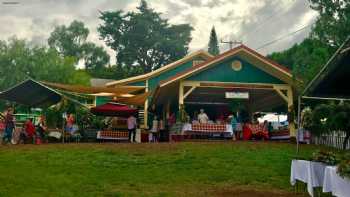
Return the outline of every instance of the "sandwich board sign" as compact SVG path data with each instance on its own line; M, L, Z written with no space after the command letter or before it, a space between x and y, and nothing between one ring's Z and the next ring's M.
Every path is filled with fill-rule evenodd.
M249 92L225 92L225 98L234 99L249 99Z

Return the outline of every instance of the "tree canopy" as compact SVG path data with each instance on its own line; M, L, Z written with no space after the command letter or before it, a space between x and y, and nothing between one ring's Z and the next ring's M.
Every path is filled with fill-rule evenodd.
M295 77L303 80L303 85L299 88L303 89L313 78L317 74L321 68L335 51L346 39L350 34L350 1L348 0L335 1L323 0L310 0L310 7L318 12L319 16L315 24L313 25L312 30L308 38L307 38L299 44L296 44L289 49L280 52L276 52L269 55L270 58L292 69Z
M311 8L315 10L319 13L319 17L313 29L311 36L316 39L332 47L338 48L350 34L350 0L338 0L334 1L326 0L309 0L311 4Z
M55 82L73 84L88 84L90 76L87 73L76 70L75 65L75 57L62 57L56 50L41 46L30 47L25 40L21 40L14 38L12 38L7 41L0 41L0 75L2 76L0 79L0 89L3 90L12 86L30 77L36 80L50 81Z
M110 58L105 49L91 42L87 42L87 38L89 34L89 29L85 27L84 23L79 21L74 20L68 27L64 25L57 26L51 34L48 39L48 43L50 47L56 50L60 54L65 57L74 57L77 64L80 60L84 62L85 69L93 76L95 76L95 71L98 71L99 74L101 69L102 71L109 64Z
M89 34L89 31L85 26L83 22L78 21L74 20L67 28L65 25L61 25L56 27L53 32L51 32L49 39L48 37L48 42L49 46L55 49L61 54L65 56L77 57L78 60L82 57L83 51L82 52L83 47L82 47L86 40Z
M136 12L133 11L125 13L121 10L113 11L105 11L100 13L100 18L102 22L98 29L100 36L116 53L116 58L119 64L131 75L149 72L178 59L186 55L188 51L188 46L191 39L190 33L191 33L192 28L189 24L170 25L167 20L161 18L160 13L156 12L148 6L145 0L141 0Z
M308 38L299 44L296 44L292 47L284 51L280 52L276 52L267 56L283 65L285 65L291 69L294 77L302 80L303 84L302 88L316 75L324 64L325 64L333 50L323 43L314 39Z
M217 55L220 54L219 45L217 36L214 25L211 30L210 37L208 45L208 52L213 55Z

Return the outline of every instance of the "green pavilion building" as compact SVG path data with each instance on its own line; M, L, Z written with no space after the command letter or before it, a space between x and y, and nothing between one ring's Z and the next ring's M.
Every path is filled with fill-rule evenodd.
M206 52L201 50L188 55L181 59L160 68L149 73L116 81L112 81L105 84L108 87L128 86L132 87L135 86L144 88L139 97L135 96L135 102L139 98L139 103L144 110L143 123L144 128L148 128L149 117L149 113L155 113L160 117L164 119L168 118L171 114L178 114L183 108L191 118L194 113L200 109L204 109L208 114L209 118L215 120L217 116L222 116L232 112L238 106L246 111L251 116L257 112L271 112L284 111L285 113L294 111L293 102L293 77L291 71L286 67L278 64L244 45L240 45L215 57ZM290 136L295 136L295 128L294 123L290 123ZM100 97L96 99L96 105L106 102L106 97ZM114 98L117 102L119 98Z

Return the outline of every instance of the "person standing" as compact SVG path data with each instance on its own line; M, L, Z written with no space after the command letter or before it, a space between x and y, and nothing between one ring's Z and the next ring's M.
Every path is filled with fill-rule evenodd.
M237 135L236 137L237 131L237 123L238 123L236 118L234 114L233 114L231 119L231 123L233 134L232 139L235 140L237 139Z
M157 136L157 134L159 130L159 122L157 116L154 116L154 118L152 122L152 128L149 134L149 142L156 142L158 141Z
M132 115L130 115L127 120L128 131L129 133L128 138L130 142L136 142L135 137L136 139L136 131L137 123L136 118ZM132 134L133 138L131 140L131 136Z
M37 132L38 132L37 136L41 137L38 139L42 140L39 142L38 141L39 145L41 142L42 141L46 142L47 142L47 130L46 119L44 115L42 115L39 117L39 121L37 127Z
M198 119L199 123L204 123L202 124L208 123L209 119L207 115L204 111L204 109L200 109L200 114L198 115Z
M75 131L74 130L73 126L75 121L74 116L73 114L69 114L66 119L66 131L71 134Z
M28 140L29 138L34 145L35 142L35 127L33 123L33 118L28 118L28 119L25 124L24 127L25 133Z
M159 135L157 137L159 141L164 141L165 139L165 124L163 118L160 118L159 121Z
M15 127L15 124L13 114L13 108L9 107L7 111L5 117L5 130L3 140L6 143L11 142L12 134Z

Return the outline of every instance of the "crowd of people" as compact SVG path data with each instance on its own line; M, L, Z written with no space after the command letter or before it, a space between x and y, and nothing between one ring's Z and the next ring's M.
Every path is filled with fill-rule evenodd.
M24 143L37 144L48 143L49 136L53 137L58 139L62 137L60 132L49 132L45 116L41 115L36 118L32 117L27 118L23 124L19 124L18 120L16 125L16 120L14 114L14 109L10 106L3 114L0 120L0 139L2 144L19 144ZM71 137L80 139L80 135L78 127L75 123L75 119L73 114L70 114L65 117L65 134Z
M7 144L12 143L12 144L23 143L34 143L39 144L43 142L47 142L47 128L45 116L41 115L38 119L36 125L33 118L28 118L25 122L22 127L18 128L16 125L14 114L14 109L10 106L5 112L3 116L3 120L1 122L0 130L2 137L1 139L3 144Z
M47 143L50 135L46 122L46 119L44 115L40 115L37 119L29 118L20 127L16 126L13 107L9 107L4 114L2 120L0 118L0 133L3 144L14 143L12 144L23 143L31 143L36 144ZM268 139L269 133L272 129L271 123L266 121L262 124L254 123L255 122L248 123L244 121L240 112L235 112L228 116L217 118L215 122L211 121L207 114L205 113L204 109L200 109L193 117L192 124L229 124L232 126L233 136L233 140L240 139L248 140L251 139ZM156 115L152 116L148 129L148 142L157 142L161 139L161 134L168 130L175 124L176 120L175 114L173 112L166 120ZM80 140L81 136L79 132L79 128L75 122L75 118L73 114L64 115L65 124L64 129L64 138L68 137ZM126 120L126 123L128 131L128 140L131 142L136 142L136 130L138 127L138 123L137 119L134 115L130 115ZM109 124L111 128L108 127L108 130L113 130L114 127L117 128L119 123L117 118L114 117L110 119ZM60 132L56 132L58 136L52 136L58 139L62 137Z
M269 133L273 130L271 122L265 121L263 123L259 123L256 116L251 121L248 115L243 111L235 111L229 115L225 115L221 114L215 118L215 121L211 120L207 114L206 114L204 109L200 109L198 115L195 110L191 124L229 124L232 126L233 136L232 136L234 140L239 139L247 140L256 139L269 139ZM190 120L189 116L187 120Z

